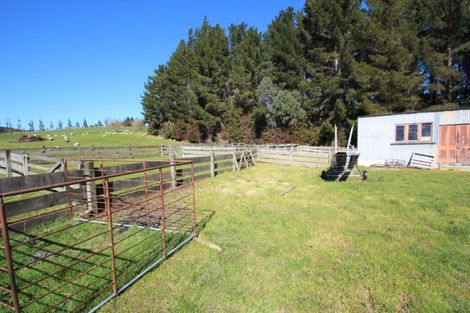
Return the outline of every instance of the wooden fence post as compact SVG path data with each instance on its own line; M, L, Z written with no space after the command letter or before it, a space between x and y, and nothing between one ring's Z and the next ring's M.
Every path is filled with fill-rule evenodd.
M214 177L216 176L215 169L215 156L214 152L211 152L210 155L210 177Z
M12 172L11 155L11 151L7 149L4 153L5 153L5 159L6 169L6 173L7 177L12 177Z
M170 166L170 170L171 186L173 189L176 188L176 172L174 164L174 154L173 156L170 152L170 158L169 156L170 162L170 164L174 166Z
M93 180L92 182L86 182L86 188L87 208L88 212L93 213L97 213L96 196L96 184ZM88 178L92 178L95 176L94 167L94 163L91 161L87 161L83 163L83 166L84 176L87 180Z
M29 175L29 165L28 163L29 159L29 155L27 154L23 154L23 174L24 176Z

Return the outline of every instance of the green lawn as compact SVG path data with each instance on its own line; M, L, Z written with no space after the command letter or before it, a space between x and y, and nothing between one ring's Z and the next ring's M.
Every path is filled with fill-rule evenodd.
M352 180L344 183L324 182L319 178L320 170L259 164L255 167L238 173L229 173L197 183L197 210L215 210L215 214L199 236L218 245L225 251L220 253L193 241L159 267L145 276L128 290L105 307L101 312L395 312L470 312L470 172L410 170L369 170L369 181ZM282 197L279 193L291 186L297 187Z
M115 129L103 127L104 128L70 129L56 130L56 131L1 133L0 136L0 149L14 149L42 147L43 145L47 147L73 147L77 141L82 146L123 146L132 145L136 146L149 145L155 145L173 143L173 141L167 140L161 137L148 135L142 136L140 132L130 127L129 128L121 127ZM34 133L46 139L47 134L51 135L54 139L53 141L46 141L26 143L18 143L15 141L23 135L31 136ZM69 137L70 142L65 142L61 136L64 134Z

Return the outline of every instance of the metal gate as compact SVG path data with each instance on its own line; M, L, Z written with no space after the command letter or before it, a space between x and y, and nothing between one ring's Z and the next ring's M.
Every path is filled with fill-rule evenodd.
M72 312L95 311L177 250L195 235L196 221L194 183L194 167L191 161L158 162L136 161L111 160L113 166L107 166L99 159L100 166L96 167L88 160L82 170L68 171L65 162L64 182L26 189L0 193L0 312ZM66 189L67 197L64 202L47 209L24 208L21 212L14 211L10 205L18 198L29 199L44 191L56 188ZM28 222L41 219L46 221L34 228L24 230ZM61 217L52 221L49 217L59 213ZM176 180L174 173L180 173Z

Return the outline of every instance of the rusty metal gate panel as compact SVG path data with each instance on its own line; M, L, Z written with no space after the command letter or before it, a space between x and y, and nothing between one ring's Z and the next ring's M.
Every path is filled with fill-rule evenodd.
M470 163L470 124L464 124L460 125L441 125L439 129L439 162L448 164L455 163Z
M190 161L176 161L165 163L129 160L111 160L108 167L105 160L85 160L79 171L69 171L65 160L65 181L26 189L0 193L0 312L30 313L72 312L95 311L105 303L120 293L150 270L162 262L195 236L196 222L194 176L194 164ZM8 205L18 197L30 198L52 188L64 188L68 196L64 203L45 209L37 210L33 208L14 215ZM56 214L61 213L61 217L29 229L17 226Z

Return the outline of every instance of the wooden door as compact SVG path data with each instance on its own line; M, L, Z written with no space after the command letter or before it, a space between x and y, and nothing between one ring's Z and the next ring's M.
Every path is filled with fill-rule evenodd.
M470 163L470 124L465 124L463 125L457 125L456 128L456 153L457 163Z
M463 124L461 125L448 125L440 126L439 131L439 163L470 163L470 124Z

